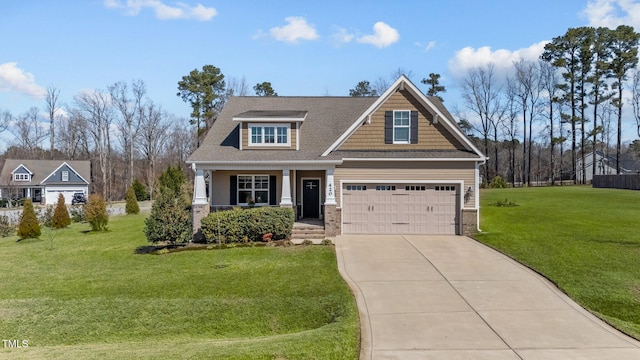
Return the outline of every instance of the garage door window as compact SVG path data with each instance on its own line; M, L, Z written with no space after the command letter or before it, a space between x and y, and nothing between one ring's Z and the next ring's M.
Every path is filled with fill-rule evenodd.
M346 188L346 190L351 191L366 191L367 189L366 185L347 185Z
M405 185L405 190L408 191L426 191L426 186L422 185L407 185L406 187Z
M376 185L376 191L394 191L396 190L396 186L394 185Z
M454 191L456 190L455 186L436 186L435 189L437 191Z

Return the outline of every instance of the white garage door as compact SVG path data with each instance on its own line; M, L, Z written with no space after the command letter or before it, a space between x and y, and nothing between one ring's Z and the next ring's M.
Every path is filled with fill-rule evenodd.
M343 188L342 199L343 233L352 234L456 234L458 227L458 214L456 202L458 189L457 185L391 184L345 184Z
M79 192L86 193L85 189L79 188L77 189L47 189L45 196L46 196L45 203L48 205L53 205L57 204L59 194L63 194L65 198L65 204L71 204L74 193Z

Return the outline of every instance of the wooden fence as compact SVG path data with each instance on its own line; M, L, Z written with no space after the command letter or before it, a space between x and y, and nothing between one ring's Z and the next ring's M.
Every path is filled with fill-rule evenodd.
M635 174L633 175L596 175L591 183L594 188L612 188L623 189L640 190L640 174Z

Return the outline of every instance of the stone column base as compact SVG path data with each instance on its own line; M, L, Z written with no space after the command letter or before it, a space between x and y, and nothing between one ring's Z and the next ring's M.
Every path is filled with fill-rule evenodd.
M208 203L206 204L192 204L192 231L193 233L192 242L204 242L204 236L201 230L201 223L202 219L206 217L210 212L210 207Z
M462 209L461 214L462 212L462 235L472 235L478 232L478 225L477 220L478 210L474 209Z
M334 237L340 235L341 231L341 209L337 209L337 205L328 205L324 204L324 214L325 236L328 237Z

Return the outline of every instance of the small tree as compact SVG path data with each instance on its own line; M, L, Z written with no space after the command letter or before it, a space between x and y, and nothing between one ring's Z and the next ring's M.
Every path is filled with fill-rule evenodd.
M64 228L70 225L71 221L68 210L65 204L65 198L63 194L59 194L56 206L54 212L51 224L52 227L57 229Z
M108 216L106 208L106 204L103 197L99 195L95 194L89 196L88 202L85 208L86 217L93 231L106 231L108 222Z
M41 234L41 232L31 199L26 198L24 202L23 209L18 227L17 235L22 239L33 238L38 238Z
M134 190L132 185L128 190L126 194L126 206L125 208L126 214L138 214L140 210L139 207L136 197L135 191Z
M136 178L133 182L132 186L135 192L137 202L138 201L145 201L150 199L150 195L145 186L137 179Z
M176 195L172 190L166 187L162 187L153 204L150 215L145 221L144 233L150 243L156 243L165 241L171 244L182 243L189 241L191 237L191 216L188 202L182 194Z
M181 189L183 185L186 181L186 177L184 173L179 166L174 167L170 165L160 176L158 180L158 188L160 189L164 187L169 188L175 196L179 196Z

